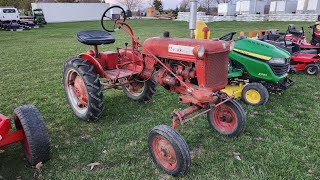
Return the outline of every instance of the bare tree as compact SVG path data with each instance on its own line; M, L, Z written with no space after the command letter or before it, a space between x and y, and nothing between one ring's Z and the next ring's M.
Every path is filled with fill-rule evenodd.
M219 0L201 0L200 3L201 7L205 9L206 10L206 14L210 14L210 9L214 7L215 5L216 7L217 2L215 2Z
M190 0L182 0L179 5L180 7L179 11L184 12L188 9L190 8Z
M144 0L118 0L118 3L121 4L127 8L127 9L132 11L133 10L140 7L144 4Z
M223 3L228 3L232 1L233 0L216 0L217 5L218 4Z

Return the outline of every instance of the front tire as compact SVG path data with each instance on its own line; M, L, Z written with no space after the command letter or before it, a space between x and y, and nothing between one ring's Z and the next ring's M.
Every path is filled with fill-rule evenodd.
M160 125L153 128L149 134L148 141L148 147L149 153L153 161L164 171L168 174L174 176L180 176L184 175L187 171L191 163L191 159L188 146L187 144L180 134L170 127L165 125Z
M83 120L93 121L98 119L101 115L103 111L104 107L104 103L103 88L100 83L99 76L96 72L93 65L86 61L80 58L75 57L70 59L64 63L63 74L63 80L66 96L71 107L73 111L76 116Z
M123 86L123 91L127 96L130 99L141 102L147 102L151 100L153 96L156 92L156 83L154 80L150 79L144 82L137 82L137 81Z
M212 109L212 110L207 113L208 121L211 128L212 128L221 134L231 138L239 136L245 129L246 125L246 115L244 110L240 104L236 101L232 99L232 100L228 101L221 105Z
M310 64L306 66L305 71L308 75L317 75L319 72L319 66L315 64Z
M50 159L50 144L48 132L42 117L36 107L32 105L27 105L16 108L14 112L14 119L17 130L24 130L25 138L21 141L26 157L28 161L31 165L35 165L40 162L45 163Z
M253 106L264 105L268 102L269 94L269 93L265 86L264 86L260 83L248 83L243 89L241 95L242 100L247 104Z

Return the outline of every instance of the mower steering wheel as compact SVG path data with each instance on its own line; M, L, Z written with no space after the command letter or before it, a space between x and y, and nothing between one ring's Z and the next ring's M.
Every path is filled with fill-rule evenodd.
M114 32L120 29L121 27L122 26L115 27L117 26L117 22L125 22L126 18L126 14L123 8L119 6L111 6L113 7L109 7L103 14L101 18L101 24L102 28L108 32ZM119 12L120 14L112 12L111 10L116 11L114 12ZM109 28L106 24L110 26L112 28L108 29ZM117 17L111 15L118 15ZM110 24L114 23L113 24L113 25ZM112 13L114 14L111 14Z

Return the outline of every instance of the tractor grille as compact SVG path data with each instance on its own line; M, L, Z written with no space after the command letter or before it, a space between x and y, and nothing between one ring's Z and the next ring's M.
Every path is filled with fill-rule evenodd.
M289 68L289 63L283 64L270 64L272 63L269 64L273 72L278 76L282 76L288 72Z
M207 56L205 68L205 87L210 88L212 88L218 90L224 87L228 82L228 52L224 52L222 53L208 54Z

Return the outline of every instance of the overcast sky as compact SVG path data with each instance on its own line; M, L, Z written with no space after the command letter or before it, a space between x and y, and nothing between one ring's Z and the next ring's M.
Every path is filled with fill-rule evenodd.
M166 9L171 9L176 8L180 1L181 0L162 0L162 2L165 10ZM117 4L117 0L106 0L106 1L111 3L113 4ZM145 2L145 6L148 6L147 2L146 4ZM148 2L147 0L144 1Z

